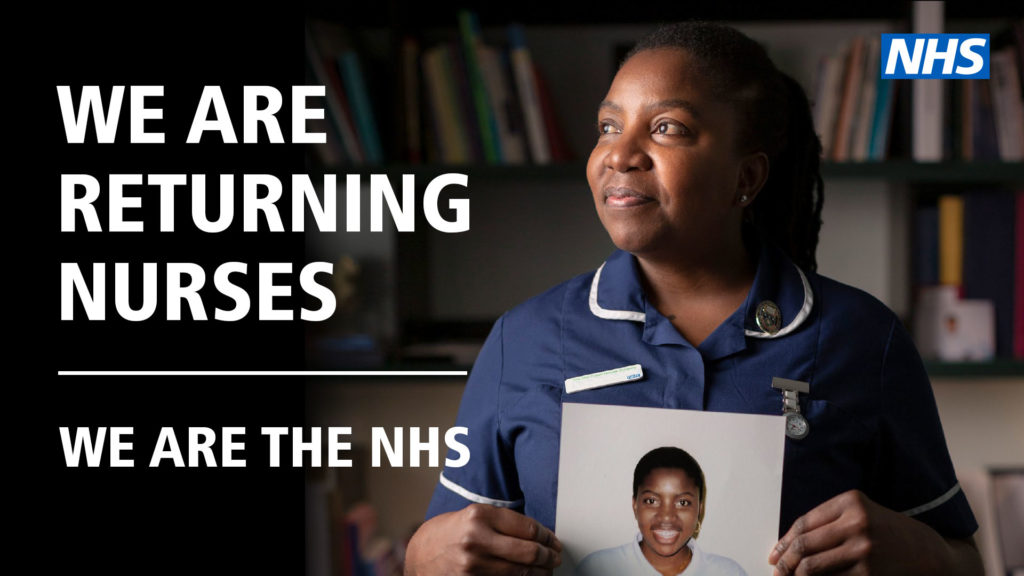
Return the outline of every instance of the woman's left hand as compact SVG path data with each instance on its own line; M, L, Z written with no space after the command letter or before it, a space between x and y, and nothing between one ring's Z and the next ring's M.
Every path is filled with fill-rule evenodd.
M851 490L834 497L798 518L769 554L769 563L775 566L775 576L822 574L982 574L983 570L979 554L971 541L946 540L926 524L877 504L858 490Z

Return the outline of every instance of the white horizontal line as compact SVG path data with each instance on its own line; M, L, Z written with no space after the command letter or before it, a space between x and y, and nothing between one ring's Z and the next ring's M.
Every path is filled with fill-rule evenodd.
M468 371L125 371L108 370L104 371L58 371L57 376L219 376L269 376L273 377L292 376L320 377L325 376L467 376Z

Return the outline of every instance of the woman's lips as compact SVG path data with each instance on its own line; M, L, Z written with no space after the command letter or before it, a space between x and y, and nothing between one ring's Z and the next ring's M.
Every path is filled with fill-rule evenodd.
M604 190L605 204L612 207L631 207L653 202L653 198L631 188L623 187L609 187Z

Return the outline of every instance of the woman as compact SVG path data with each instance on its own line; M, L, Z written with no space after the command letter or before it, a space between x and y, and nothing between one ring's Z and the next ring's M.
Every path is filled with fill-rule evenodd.
M582 576L612 576L649 574L653 576L746 576L746 572L732 559L702 551L695 545L706 513L706 484L703 472L696 460L684 450L674 447L662 447L650 451L641 458L634 471L632 505L639 531L637 539L622 546L598 551L586 557L578 566L577 573Z
M561 546L553 534L562 402L576 402L771 414L799 411L809 425L786 440L779 542L766 558L778 574L817 573L981 574L980 558L970 538L977 526L953 473L927 376L909 337L893 313L865 293L817 275L814 255L820 224L822 184L818 169L821 150L802 88L776 69L760 45L733 29L699 22L666 27L643 39L622 64L597 115L598 136L586 171L599 217L618 249L597 271L573 279L506 313L496 324L473 369L460 409L459 424L469 428L471 460L464 468L444 470L425 522L410 543L406 573L542 574L560 561ZM566 386L579 376L639 365L644 376L600 388ZM785 402L773 379L799 382L805 390Z

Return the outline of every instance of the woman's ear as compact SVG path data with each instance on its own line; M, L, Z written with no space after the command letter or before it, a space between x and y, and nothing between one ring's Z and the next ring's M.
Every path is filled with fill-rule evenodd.
M737 206L745 207L751 204L764 185L768 177L770 167L767 155L763 152L757 152L741 158L734 200Z

